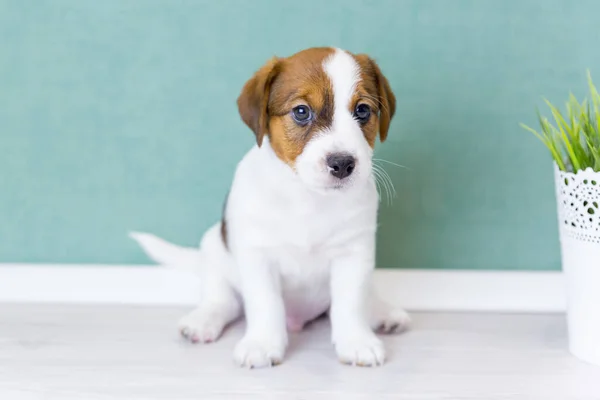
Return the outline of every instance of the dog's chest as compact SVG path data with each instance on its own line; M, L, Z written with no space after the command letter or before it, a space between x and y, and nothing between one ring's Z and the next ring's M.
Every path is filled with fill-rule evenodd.
M282 293L285 305L288 321L306 321L316 317L328 308L330 301L329 281L330 277L330 256L317 248L311 250L292 246L282 246L273 252L280 278Z
M280 225L276 230L279 234L277 244L269 249L270 257L276 265L280 274L284 291L291 292L305 292L314 290L320 290L319 286L328 285L329 273L331 261L334 256L331 246L332 227L323 222L323 216L297 215L288 215L288 220L293 218L293 223Z
M273 238L273 242L282 247L292 246L302 252L302 258L310 259L321 256L326 256L327 249L336 241L336 237L343 234L346 229L351 225L351 220L355 210L346 208L342 205L316 201L312 199L294 199L287 203L284 199L278 204L274 204L266 228Z

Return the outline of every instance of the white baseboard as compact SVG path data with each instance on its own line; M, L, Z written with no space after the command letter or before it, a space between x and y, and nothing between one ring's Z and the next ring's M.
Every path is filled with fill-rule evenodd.
M197 277L188 272L155 266L42 265L0 264L0 302L25 302L101 304L170 305L194 305L197 301ZM383 298L410 310L427 311L484 311L507 312L561 312L565 310L565 296L563 291L562 274L557 272L410 270L380 270L375 273L376 287Z

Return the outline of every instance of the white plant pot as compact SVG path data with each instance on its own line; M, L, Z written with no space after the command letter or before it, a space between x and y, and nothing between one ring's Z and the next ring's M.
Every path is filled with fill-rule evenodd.
M576 357L586 362L600 366L600 173L589 169L575 173L561 172L555 164L556 191L560 231L562 266L565 278L567 301L567 319L569 339L569 350Z

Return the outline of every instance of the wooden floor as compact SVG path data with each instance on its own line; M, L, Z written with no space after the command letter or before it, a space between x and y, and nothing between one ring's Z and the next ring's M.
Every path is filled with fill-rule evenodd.
M354 368L338 364L329 340L329 328L326 320L317 322L301 333L292 336L289 354L283 365L267 370L243 370L233 364L231 356L234 344L241 334L241 325L229 330L219 343L208 345L190 345L179 340L174 325L185 309L143 307L0 305L0 400L40 399L49 400L226 399L316 399L321 400L348 399L385 399L424 400L428 399L563 400L600 399L600 370L573 359L565 350L565 324L561 315L415 314L413 330L401 336L386 339L391 359L384 367L374 369Z

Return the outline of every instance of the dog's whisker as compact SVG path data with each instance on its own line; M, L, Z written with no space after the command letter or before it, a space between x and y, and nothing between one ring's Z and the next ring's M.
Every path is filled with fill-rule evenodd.
M377 170L373 169L372 171L376 187L376 189L378 193L379 201L383 200L382 199L382 184L380 181L381 179L379 174Z
M387 178L391 188L393 192L393 196L395 197L397 193L394 186L393 181L391 178L391 177L387 171L383 170L384 173Z
M397 167L405 169L410 170L410 168L406 166L392 162L388 160L377 158L373 158L373 161L386 163Z
M391 191L390 196L391 196L390 203L393 203L393 199L395 199L397 195L397 194L393 181L387 172L386 173L386 174Z
M376 183L376 187L378 192L379 200L380 202L384 200L384 199L383 195L385 195L386 202L389 198L389 189L386 181L381 172L377 170L373 170Z
M373 169L381 180L382 186L384 189L385 194L388 205L391 205L392 201L393 192L395 195L395 190L391 181L391 179L385 170L380 166L373 164Z
M381 169L382 168L376 168L377 172L380 177L385 196L385 202L389 205L391 201L391 192L389 182L385 174Z
M381 201L381 191L379 179L377 174L376 174L374 170L373 173L374 171L373 175L376 188L378 195L379 200Z
M373 164L373 170L377 172L381 179L386 190L386 197L390 206L393 202L393 198L397 196L396 190L392 180L389 174L381 165Z
M379 169L391 188L392 196L394 199L397 195L396 190L390 175L385 169L383 165L378 165L377 162L384 163L398 167L410 170L410 168L406 166L392 162L391 161L379 158L373 158L373 165L376 165L378 169Z

